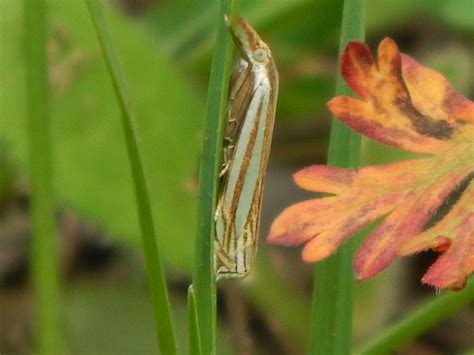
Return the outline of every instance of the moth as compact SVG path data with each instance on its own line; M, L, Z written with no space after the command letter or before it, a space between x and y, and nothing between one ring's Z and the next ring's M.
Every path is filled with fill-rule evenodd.
M223 153L223 166L220 176L220 188L215 216L216 224L216 234L214 246L214 265L217 279L246 276L251 270L256 253L264 180L271 144L278 90L278 73L270 49L260 38L254 29L242 18L238 18L234 26L230 26L226 18L233 39L240 52L240 59L230 78L230 82Z

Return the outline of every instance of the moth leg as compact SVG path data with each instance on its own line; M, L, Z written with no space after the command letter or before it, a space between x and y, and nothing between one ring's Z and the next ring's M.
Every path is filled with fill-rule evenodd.
M230 167L230 160L227 159L227 157L226 152L227 148L224 148L224 156L223 160L224 160L222 164L222 168L220 172L219 173L219 178L221 178L226 174Z
M222 198L219 198L215 213L214 219L215 219L216 222L220 214L222 206Z
M219 174L219 178L221 178L226 174L230 167L230 163L229 161L225 163L224 162L223 167Z
M235 145L231 144L224 148L224 149L222 169L219 174L219 178L221 178L226 174L230 167L230 161L231 161L228 157L228 152L235 148ZM234 142L233 141L231 138L227 137L226 136L225 140L230 143Z

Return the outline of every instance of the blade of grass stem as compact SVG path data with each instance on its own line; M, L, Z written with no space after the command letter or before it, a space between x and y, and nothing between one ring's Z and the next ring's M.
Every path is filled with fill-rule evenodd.
M456 292L447 291L443 295L435 297L421 306L416 310L409 313L409 315L397 322L392 326L383 331L371 341L356 352L357 354L372 355L392 354L397 348L421 334L462 307L474 301L474 282L470 282L462 291Z
M228 87L233 45L223 15L228 14L231 21L236 17L239 2L235 0L221 0L221 6L219 14L216 43L212 61L208 92L204 130L203 150L199 176L198 209L194 267L193 274L193 282L195 293L202 352L206 354L215 354L216 348L215 342L216 314L215 279L213 260L214 235L215 231L214 219L218 182L218 173L221 161L224 120L224 116L226 108Z
M311 321L309 354L349 354L351 347L352 321L352 304L354 280L351 267L354 247L354 241L350 240L343 245L336 254L317 264L315 269ZM360 145L360 136L338 120L333 119L331 130L328 158L328 164L336 166L349 167L358 165ZM339 54L343 51L348 41L356 39L364 40L364 0L345 0L343 11L339 49ZM342 77L339 73L336 85L336 95L345 95L350 94L350 90L344 82Z
M188 289L187 305L188 335L189 355L201 355L201 346L200 342L198 325L196 305L195 302L195 296L192 284Z
M147 272L149 290L153 309L158 346L163 354L177 354L176 345L165 278L159 253L158 241L156 237L152 213L146 181L138 144L139 139L135 126L135 118L131 106L125 78L121 69L115 49L108 31L105 18L98 0L86 0L88 7L107 66L120 109L126 144L134 185L138 216L142 237L142 242Z
M47 30L45 1L41 0L24 0L25 32L25 50L26 78L28 117L28 137L31 178L31 204L32 232L31 267L34 287L35 301L35 310L36 354L58 354L62 352L60 339L59 316L59 280L57 242L57 237L55 223L52 175L52 158L50 142L50 123L48 71L46 52L46 34Z

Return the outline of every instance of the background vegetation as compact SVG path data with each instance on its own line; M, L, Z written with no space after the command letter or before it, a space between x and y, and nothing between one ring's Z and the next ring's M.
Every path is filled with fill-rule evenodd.
M130 171L120 119L120 112L85 3L78 0L47 0L49 20L47 51L49 67L52 161L62 280L61 306L65 354L128 354L156 352L151 306L148 300L144 264L140 249L141 242ZM304 166L326 161L330 119L325 103L334 93L342 1L320 0L262 0L256 2L241 0L241 12L270 45L279 68L281 85L272 154L267 178L258 264L253 275L241 284L228 283L218 291L218 353L299 354L307 348L313 267L299 261L299 250L265 245L263 240L273 217L287 205L305 196L291 181L291 173ZM186 290L191 280L196 219L196 192L206 94L218 10L217 1L119 0L107 1L106 16L129 85L154 217L169 285L179 349L185 351ZM29 273L30 222L27 216L29 201L26 92L27 86L24 53L25 24L21 1L1 0L0 9L0 314L0 352L10 354L30 353L32 346L32 298ZM366 39L373 49L384 36L393 37L403 51L444 74L457 89L469 97L474 91L472 84L472 1L452 1L366 0ZM364 344L384 325L405 314L436 292L418 284L431 255L426 254L396 264L374 279L355 288L354 345ZM445 354L472 350L473 307L452 314L448 320L401 349L399 353ZM361 159L364 164L403 158L403 153L364 140Z

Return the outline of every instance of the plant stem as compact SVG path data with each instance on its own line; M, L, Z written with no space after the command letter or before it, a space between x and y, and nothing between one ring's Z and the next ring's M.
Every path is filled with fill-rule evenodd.
M311 321L310 347L309 354L349 354L351 347L352 321L352 304L354 280L351 267L354 244L354 240L346 242L336 254L317 264L315 272ZM360 142L360 136L338 120L333 119L332 123L328 159L328 165L346 167L357 166L359 158ZM345 0L342 19L339 53L343 51L348 41L353 39L364 40L364 0ZM336 87L336 95L349 94L350 90L344 82L342 76L338 75Z
M192 284L188 289L187 306L188 335L188 339L189 355L202 355L199 334L197 315L196 308L195 296Z
M228 88L233 46L223 15L228 14L232 22L236 15L238 7L238 0L222 0L218 20L217 38L212 63L208 92L204 130L203 151L199 177L198 208L198 219L196 239L193 280L201 344L203 354L215 354L216 303L215 290L215 276L213 262L213 247L215 230L214 219L218 182L218 173L221 161L224 118L226 109Z
M108 31L106 21L98 0L87 0L88 7L107 66L120 109L126 144L133 180L137 205L137 210L142 237L142 242L148 278L148 283L155 323L158 345L162 353L172 355L177 353L174 335L166 283L159 253L158 241L156 237L151 207L142 161L139 150L135 119L131 104L127 86L115 49Z
M447 291L441 296L437 296L414 311L409 313L409 315L399 321L392 326L385 330L378 336L360 349L356 354L379 355L393 353L397 348L432 327L439 322L452 314L457 310L466 305L474 300L474 282L470 282L462 291L457 292Z
M24 0L26 65L26 79L28 115L28 136L31 183L32 252L31 257L31 266L35 296L35 305L36 353L41 354L58 354L62 352L61 348L59 324L59 282L57 242L54 209L54 202L52 176L52 159L50 141L50 124L48 70L46 52L46 34L47 30L46 13L46 8L44 0Z

